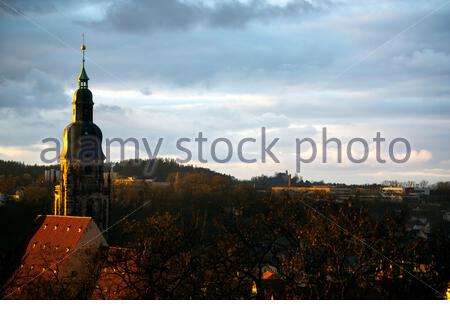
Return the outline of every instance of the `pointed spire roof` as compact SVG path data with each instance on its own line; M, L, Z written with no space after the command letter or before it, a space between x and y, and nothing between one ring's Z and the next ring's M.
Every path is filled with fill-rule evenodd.
M85 80L83 81L89 80L89 77L88 77L86 72L84 66L83 67L80 74L78 78L78 80L82 80L80 81Z
M84 34L82 35L83 41L81 46L82 56L82 69L78 77L79 83L84 82L85 82L87 86L87 82L89 79L85 70L85 53L86 47L84 41Z

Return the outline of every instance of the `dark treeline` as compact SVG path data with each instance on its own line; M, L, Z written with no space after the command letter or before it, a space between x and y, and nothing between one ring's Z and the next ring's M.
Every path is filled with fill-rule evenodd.
M135 249L134 262L139 268L130 279L129 287L135 292L134 296L145 299L397 299L431 299L442 298L450 276L450 223L442 221L440 209L431 206L428 215L436 218L427 240L411 236L404 227L415 207L406 203L375 202L369 203L355 199L337 203L330 194L275 193L255 187L255 180L245 182L201 168L183 167L169 160L161 160L155 171L166 170L153 177L159 181L168 181L168 186L156 186L150 183L140 182L114 185L111 207L111 224L116 226L109 231L108 243L112 246L125 247ZM38 179L31 179L23 188L22 201L8 202L0 208L4 229L0 236L0 283L5 282L11 272L18 267L23 248L29 238L36 215L51 213L53 185ZM145 177L133 174L143 168L130 163L116 165L120 175ZM437 184L434 194L447 199L449 183ZM148 205L133 213L135 209L148 200L152 200ZM273 276L267 280L267 270L273 271ZM277 174L274 179L283 179L283 174Z
M191 166L193 165L182 165L178 163L173 159L165 158L160 158L156 159L134 159L126 160L112 164L113 166L113 171L119 175L125 177L134 177L140 179L153 179L156 181L166 181L170 174L176 172L181 174L190 173L202 173L208 175L219 175L218 173L206 168Z
M271 176L263 175L254 177L250 180L256 187L263 188L268 188L276 186L288 186L289 184L293 187L300 187L321 186L325 185L330 186L349 186L341 183L335 183L322 181L317 181L303 180L303 178L296 175L290 175L286 172L284 173L278 172ZM374 186L378 186L375 183Z
M138 204L150 199L151 204L133 214L111 231L109 242L114 245L135 248L141 272L134 281L143 285L137 287L130 283L141 298L156 299L331 299L441 299L449 279L450 255L449 224L440 222L434 229L428 240L418 239L407 233L404 226L412 211L408 205L381 202L374 205L356 200L337 203L327 194L306 195L287 193L260 192L250 183L233 184L225 176L210 177L198 172L169 177L170 188L153 188L148 185L122 186L115 190L113 217L114 222L131 212ZM272 280L264 279L265 270L276 270Z
M200 172L209 175L216 175L220 174L207 168L197 167L190 165L182 165L178 163L173 159L165 158L159 158L157 159L132 159L109 163L105 166L108 168L113 167L113 172L117 173L119 176L128 177L134 177L140 179L153 179L157 181L166 181L169 174L174 172L185 173ZM35 179L43 175L46 169L59 169L59 165L29 165L22 162L0 160L0 176L7 176L18 177L25 176Z
M436 186L431 191L431 193L436 199L438 201L450 203L450 182L440 182L436 184Z
M0 176L3 175L20 176L25 175L29 175L34 178L44 174L45 169L51 168L55 168L58 166L52 166L38 165L36 164L32 165L28 165L22 162L0 160Z

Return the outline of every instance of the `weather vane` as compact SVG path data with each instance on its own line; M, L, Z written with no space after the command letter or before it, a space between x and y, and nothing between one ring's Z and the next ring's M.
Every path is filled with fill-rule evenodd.
M85 36L83 32L82 37L82 46L81 44L82 56L83 67L84 69L85 59L85 52L86 48L85 43Z

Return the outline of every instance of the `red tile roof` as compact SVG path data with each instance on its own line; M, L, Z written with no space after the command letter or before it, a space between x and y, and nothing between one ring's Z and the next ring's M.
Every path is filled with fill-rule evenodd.
M34 287L39 286L39 282L57 278L62 270L69 271L64 267L71 260L70 257L80 246L80 240L86 239L85 234L90 223L94 223L91 217L65 216L48 215L36 217L36 228L34 234L28 243L20 266L9 281L8 287L11 289L11 298L33 298L33 294L28 297L26 292L32 290L27 287Z
M36 219L36 231L29 242L25 252L20 266L15 275L23 278L23 280L30 279L38 275L45 276L45 274L40 275L43 271L52 272L56 270L60 270L78 244L92 219L91 217L61 216L49 215L47 216L38 216Z
M11 294L9 298L23 299L34 298L45 298L47 293L38 291L40 286L40 281L54 280L65 270L70 269L71 262L65 268L65 263L71 260L67 258L80 246L80 240L85 239L84 234L88 228L90 223L94 223L91 217L63 216L39 216L36 220L36 230L28 245L20 267L16 272L11 280ZM90 299L139 299L145 284L139 270L136 251L132 249L116 247L108 247L107 251L96 251L101 259L101 268L98 273L92 274L97 279L90 295ZM76 280L69 275L69 281Z
M265 271L262 275L262 280L267 280L271 278L274 274L273 272L269 271Z
M38 229L30 241L26 250L24 257L24 264L30 265L36 263L42 262L42 256L48 257L54 261L45 261L48 262L57 262L67 256L70 252L76 248L81 238L92 219L91 217L61 216L53 215L49 215L47 216L38 216L36 220L38 227Z

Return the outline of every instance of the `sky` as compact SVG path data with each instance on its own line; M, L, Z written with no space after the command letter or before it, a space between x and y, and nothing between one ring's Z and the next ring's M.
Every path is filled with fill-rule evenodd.
M49 137L61 139L62 130L71 120L71 103L81 65L81 33L86 35L86 69L90 79L89 85L94 97L94 120L103 131L104 138L145 138L153 150L159 138L163 139L158 157L186 158L186 154L175 147L179 138L193 139L185 144L194 154L191 164L206 167L243 179L286 171L296 173L296 139L310 138L317 143L317 158L310 163L302 163L299 174L303 179L353 183L370 183L388 180L437 182L450 180L450 151L448 147L450 120L450 0L379 0L375 1L313 0L210 1L154 0L146 2L137 0L53 1L0 0L0 159L39 163L41 150L52 145L44 144L42 140ZM411 155L407 163L394 163L388 155L389 143L400 136L410 143ZM346 154L348 142L355 137L368 141L369 153L367 162L351 163ZM210 156L212 140L225 137L231 141L233 156L228 163L219 163ZM322 162L322 131L326 126L328 137L342 140L342 163L337 162L337 145L330 143L327 150L327 163ZM261 154L261 127L266 127L267 144L279 137L272 151L280 163L267 156L263 164ZM208 140L203 147L207 163L201 163L196 155L198 147L194 140L200 131ZM244 163L237 158L239 140L254 137L255 142L247 142L243 151L244 157L257 159L255 163ZM377 162L374 138L378 131L387 141L380 146L385 163ZM226 158L228 148L224 142L215 144L217 158ZM351 150L354 158L362 157L362 144L354 143ZM401 158L407 149L399 142L394 149L394 156ZM304 142L300 153L305 160L312 149ZM112 161L119 156L119 146L111 145ZM127 145L125 157L134 157L133 145ZM140 157L146 158L145 149L141 143Z

